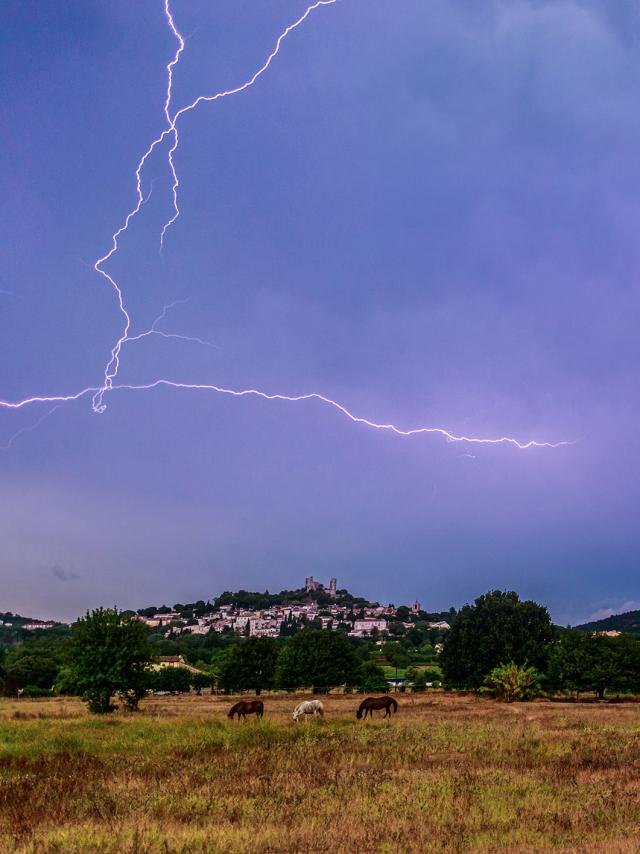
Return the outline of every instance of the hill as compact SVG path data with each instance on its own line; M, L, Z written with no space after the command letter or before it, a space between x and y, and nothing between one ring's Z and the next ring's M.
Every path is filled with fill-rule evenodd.
M618 631L627 633L640 634L640 610L635 610L611 616L603 619L585 623L574 627L584 632L605 631Z

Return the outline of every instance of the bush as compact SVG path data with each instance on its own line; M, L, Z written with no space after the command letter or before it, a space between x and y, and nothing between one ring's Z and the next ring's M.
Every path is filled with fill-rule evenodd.
M526 701L540 694L540 686L541 676L536 669L525 664L519 665L512 662L495 667L485 678L484 686L480 689L481 693L488 694L503 702Z
M50 689L42 688L36 685L27 685L22 691L21 696L24 698L41 698L54 696L54 692Z

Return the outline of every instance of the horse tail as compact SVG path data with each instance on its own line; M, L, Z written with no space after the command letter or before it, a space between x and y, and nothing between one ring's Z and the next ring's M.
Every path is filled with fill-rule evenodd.
M392 697L390 698L394 713L396 713L398 708L398 704L396 700Z

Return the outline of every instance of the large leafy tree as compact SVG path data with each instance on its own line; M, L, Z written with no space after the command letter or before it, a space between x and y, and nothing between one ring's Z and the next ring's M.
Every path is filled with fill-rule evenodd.
M192 683L192 673L185 667L163 667L155 673L153 679L153 686L156 691L165 691L173 694L182 693L189 693Z
M100 608L88 613L74 624L68 646L69 679L87 702L90 710L95 713L107 713L115 708L111 701L114 695L120 694L130 708L135 709L139 701L145 694L150 683L149 670L151 655L147 627L140 621L131 616L125 616L116 609Z
M327 690L332 687L345 684L351 686L358 684L361 674L361 662L352 643L343 634L317 630L304 630L291 639L281 653L278 663L277 682L280 687L289 690L304 687L312 687L317 691Z
M250 637L240 643L230 647L220 666L218 680L220 685L226 690L234 691L243 690L254 690L258 696L262 691L272 688L274 684L279 645L275 639L266 637Z
M630 636L610 637L593 634L585 634L579 631L564 632L552 649L548 671L548 685L553 689L580 692L594 692L601 700L607 690L614 690L636 692L640 687L640 639Z
M358 691L365 693L384 693L389 690L389 685L383 669L375 662L370 660L362 663L361 670L358 682Z
M631 692L636 694L640 693L640 638L636 635L624 635L616 639L614 646L618 673L617 686L620 690Z
M5 691L12 694L21 689L28 687L34 687L40 689L51 689L57 676L59 664L51 655L44 654L32 654L8 656L5 680Z
M465 605L454 619L445 637L443 651L440 659L445 683L450 687L479 689L486 675L499 665L514 661L518 666L526 663L543 672L546 668L550 642L554 637L555 632L546 608L532 601L521 601L515 592L492 591L476 599L473 605Z
M4 691L8 694L14 694L21 689L30 688L41 690L48 690L52 688L61 663L62 649L61 641L55 638L29 638L28 640L11 647L6 653L4 661Z

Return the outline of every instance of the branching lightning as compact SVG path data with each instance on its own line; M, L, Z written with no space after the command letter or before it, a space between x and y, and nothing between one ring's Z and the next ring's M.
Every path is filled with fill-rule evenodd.
M164 306L162 311L158 317L154 320L152 325L147 331L134 335L129 335L124 343L128 343L141 340L154 335L167 339L175 339L191 343L196 343L205 346L217 349L221 349L219 345L199 337L167 332L157 329L157 324L166 318L167 312L177 305L188 303L190 299L183 299L181 300L176 300Z
M17 439L22 435L33 431L39 427L39 426L59 409L62 403L59 403L41 415L33 424L25 426L16 431L4 444L0 445L0 450L5 451L9 450Z
M18 410L37 404L55 404L35 424L19 431L9 441L9 445L23 432L33 429L63 404L80 400L91 395L92 409L100 414L107 408L104 399L106 392L124 391L139 392L162 388L208 392L240 398L251 397L287 403L317 402L334 409L353 423L404 437L433 434L455 443L494 445L511 445L521 450L532 448L555 448L573 443L564 441L554 442L531 440L523 442L508 436L481 438L455 434L443 428L422 426L408 429L401 428L391 423L381 423L355 414L339 402L316 392L294 395L266 392L256 389L233 389L213 384L178 382L163 378L144 384L116 383L124 344L156 336L216 347L213 343L197 337L161 331L157 327L172 307L183 301L177 301L166 306L147 331L130 336L132 321L126 306L122 288L105 267L118 250L120 239L145 203L142 186L144 168L151 155L166 139L170 139L167 162L171 177L172 215L162 227L160 238L161 252L168 231L180 215L178 200L180 182L174 159L180 140L178 125L181 118L202 104L214 102L247 91L267 71L279 53L284 40L320 7L334 5L338 0L318 0L307 7L303 14L281 32L263 64L243 84L208 95L201 95L189 104L172 112L173 77L185 47L185 40L175 24L169 0L164 0L164 13L168 26L178 43L175 53L166 67L167 85L164 109L165 127L146 149L135 169L136 202L112 236L109 250L94 262L93 268L107 283L114 292L118 309L123 319L122 332L111 349L101 385L88 387L70 394L36 395L15 401L0 400L0 410Z

